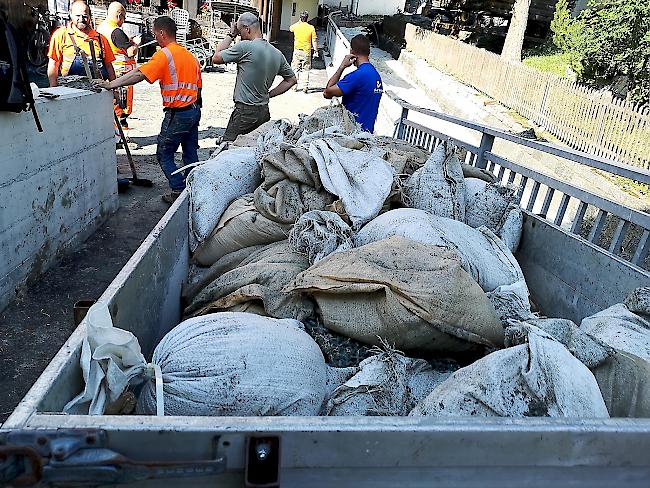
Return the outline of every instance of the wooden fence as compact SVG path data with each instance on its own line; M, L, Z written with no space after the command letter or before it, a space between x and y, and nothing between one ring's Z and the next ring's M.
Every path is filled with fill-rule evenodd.
M455 77L472 86L548 130L565 143L578 150L644 168L650 169L650 109L637 107L626 101L615 99L608 93L596 91L569 81L553 74L543 73L519 63L506 62L498 55L407 23L406 30L406 48L436 68Z

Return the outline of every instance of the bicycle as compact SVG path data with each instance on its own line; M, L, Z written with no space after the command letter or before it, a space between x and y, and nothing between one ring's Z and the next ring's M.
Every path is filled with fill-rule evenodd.
M25 3L23 5L30 8L37 19L34 30L29 37L27 47L27 61L33 66L38 68L44 66L48 60L47 54L50 38L50 15L47 10L39 6L35 7Z

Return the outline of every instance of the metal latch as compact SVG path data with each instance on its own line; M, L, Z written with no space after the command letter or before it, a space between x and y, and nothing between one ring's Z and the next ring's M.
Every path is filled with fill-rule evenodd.
M0 485L8 484L15 487L34 486L40 483L65 486L90 486L125 483L150 479L198 477L218 475L226 471L226 457L217 455L218 436L213 439L213 459L197 461L139 461L128 458L108 448L108 434L102 430L38 430L30 431L7 432L0 441Z
M276 488L280 486L280 463L281 459L280 442L280 438L276 436L252 436L247 438L246 447L245 488Z

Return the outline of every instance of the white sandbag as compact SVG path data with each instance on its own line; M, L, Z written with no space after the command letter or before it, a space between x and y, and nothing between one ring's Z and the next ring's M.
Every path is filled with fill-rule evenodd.
M650 360L650 317L634 313L622 302L582 320L580 328L589 335L598 339L617 350L627 352L646 360ZM636 292L644 292L650 294L650 288L640 288ZM635 293L635 300L639 299L643 294Z
M193 169L188 176L186 182L189 194L189 222L190 250L194 251L211 233L219 221L223 213L233 200L245 194L253 191L261 182L260 169L255 159L255 148L238 148L221 152L217 157Z
M203 266L209 266L217 262L221 257L241 249L264 244L268 244L286 239L292 226L275 222L261 215L254 206L252 194L248 194L236 200L226 209L216 227L206 240L197 248L193 255L193 260Z
M390 192L393 183L394 171L391 165L384 160L369 152L355 150L344 147L333 141L320 139L310 143L309 152L316 162L321 181L325 189L330 193L340 198L352 223L354 228L358 228L365 223L377 216Z
M424 166L416 171L406 180L403 190L403 200L406 205L413 208L424 210L432 214L464 222L465 218L465 181L461 164L456 155L456 147L453 143L444 141L434 150Z
M360 371L343 384L334 390L326 406L325 413L331 416L405 416L439 384L451 375L451 371L435 371L426 360L408 358L394 351L388 350L364 360L360 364Z
M650 318L650 287L639 287L632 292L625 300L624 303L629 310L634 313L645 317L646 318Z
M538 330L528 334L527 343L494 352L470 365L457 371L430 393L409 415L413 416L548 417L607 418L609 414L593 374L560 343L544 332Z
M303 329L300 322L288 319L273 319L245 313L231 313L225 312L198 317L184 321L168 333L157 346L152 361L162 369L165 414L184 416L235 416L318 415L326 396L327 369L321 352L317 345ZM154 414L156 401L154 382L148 382L143 388L137 406L137 414Z
M420 242L442 247L449 250L458 256L464 269L469 273L485 292L492 292L492 302L502 319L528 317L530 313L528 291L521 268L512 254L495 234L486 228L474 229L458 221L436 216L422 210L405 208L390 211L380 215L364 226L354 237L356 247L381 240L394 235L399 235Z
M385 240L347 251L332 254L297 276L293 284L286 287L284 291L306 293L314 297L319 306L324 325L335 332L368 344L379 345L386 343L401 350L457 352L477 349L477 345L500 347L503 343L503 330L493 307L481 289L467 272L461 268L459 261L450 251L434 246L428 246L396 235Z
M314 264L332 253L353 248L354 244L352 239L353 233L348 224L343 221L339 215L333 212L321 211L311 211L302 215L293 227L289 234L289 242L292 249L300 253L306 254L310 264Z
M80 362L84 384L84 390L64 406L63 412L71 414L79 414L102 415L111 402L116 402L128 385L147 373L147 364L136 337L130 332L113 327L111 315L106 304L99 302L90 308L85 318L86 334L83 341Z
M503 241L506 246L512 253L516 252L519 247L521 239L523 226L523 213L520 206L511 204L508 209L505 215L505 219L500 223L500 228L497 233L498 237Z
M467 178L465 181L465 190L466 194L465 207L465 221L470 227L477 228L483 226L487 227L494 232L498 232L507 212L509 205L515 200L516 192L515 188L494 183L490 184L480 179L474 178Z

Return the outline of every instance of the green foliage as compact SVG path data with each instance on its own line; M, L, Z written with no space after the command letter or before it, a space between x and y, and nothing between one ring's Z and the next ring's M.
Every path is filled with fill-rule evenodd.
M573 50L578 42L581 31L581 23L572 17L567 0L559 0L556 5L555 14L550 27L553 34L552 38L554 45L562 51L567 53Z
M593 0L589 8L582 13L580 21L584 29L577 46L583 68L583 77L594 82L606 82L614 76L623 74L629 78L632 97L639 101L647 102L650 95L650 2L646 0L613 0L603 1Z

